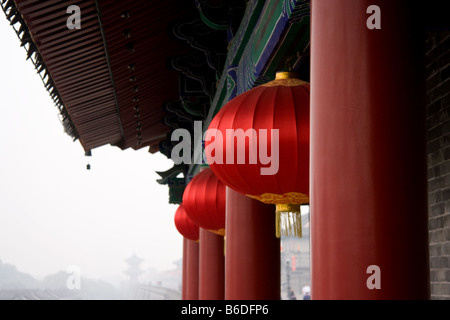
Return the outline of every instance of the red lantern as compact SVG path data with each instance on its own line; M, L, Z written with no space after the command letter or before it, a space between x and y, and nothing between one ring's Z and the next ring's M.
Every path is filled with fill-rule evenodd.
M190 240L197 241L199 240L199 226L194 223L189 217L186 213L185 209L181 203L175 213L174 219L175 225L180 234L184 236L186 238Z
M183 204L187 214L196 224L203 228L223 236L225 235L225 205L226 187L214 174L210 168L203 168L188 184L183 195Z
M309 202L309 146L310 88L309 84L294 77L291 72L278 73L275 80L245 92L227 103L212 120L207 132L205 142L205 154L211 169L219 179L232 189L262 202L276 205L277 227L277 236L294 234L301 237L301 228L300 205Z

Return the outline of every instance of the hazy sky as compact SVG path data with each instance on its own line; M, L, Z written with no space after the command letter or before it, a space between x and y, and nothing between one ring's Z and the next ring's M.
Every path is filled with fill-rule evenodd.
M80 143L72 140L64 131L58 117L58 112L30 61L26 61L26 52L4 16L0 13L0 241L0 259L5 263L15 264L20 271L39 277L62 270L72 265L80 266L82 276L110 278L122 274L127 265L122 261L134 253L146 260L141 267L145 268L152 266L158 269L174 268L172 262L182 257L182 238L174 226L173 218L177 205L168 205L168 187L157 184L155 171L164 171L172 166L172 162L160 154L149 154L148 149L123 151L116 147L106 146L93 150L93 158L87 159ZM89 172L85 169L89 159L93 168Z

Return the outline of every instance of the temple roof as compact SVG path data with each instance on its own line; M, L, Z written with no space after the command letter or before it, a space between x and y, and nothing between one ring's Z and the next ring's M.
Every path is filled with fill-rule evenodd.
M106 144L114 145L123 149L131 147L136 149L151 146L158 151L158 143L165 139L171 128L163 123L165 103L179 99L178 72L172 68L167 68L169 56L187 53L188 46L171 36L167 29L172 22L190 18L197 11L192 1L182 1L170 0L157 2L141 0L127 1L83 0L74 2L81 10L81 29L69 29L66 23L70 16L67 10L68 5L66 1L13 0L2 0L2 7L27 51L44 83L61 112L61 116L66 132L75 139L79 139L83 147L87 151Z

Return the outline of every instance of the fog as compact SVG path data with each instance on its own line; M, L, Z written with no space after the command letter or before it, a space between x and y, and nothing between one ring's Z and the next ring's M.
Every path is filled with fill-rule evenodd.
M141 281L176 288L180 277L176 263L182 257L182 238L174 226L173 218L177 205L168 205L168 187L159 185L156 181L159 177L155 172L168 170L174 164L161 154L150 154L147 149L123 151L116 147L106 146L93 150L90 158L86 157L79 141L74 142L64 131L58 117L58 112L30 61L26 61L26 53L6 19L0 13L0 261L0 290L28 289L67 286L68 268L75 266L79 271L82 286L92 287L92 292L111 287L120 290L129 278L125 273L127 266L125 260L134 254L143 259L140 267L143 272L140 277ZM91 170L85 168L89 161Z

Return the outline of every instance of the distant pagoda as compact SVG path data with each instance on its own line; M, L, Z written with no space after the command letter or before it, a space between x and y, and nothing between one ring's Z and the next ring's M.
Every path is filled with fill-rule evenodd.
M140 269L140 265L144 260L140 258L134 253L133 254L133 255L124 261L128 263L128 268L125 272L130 278L130 282L133 283L138 283L139 281L139 276L144 272Z

